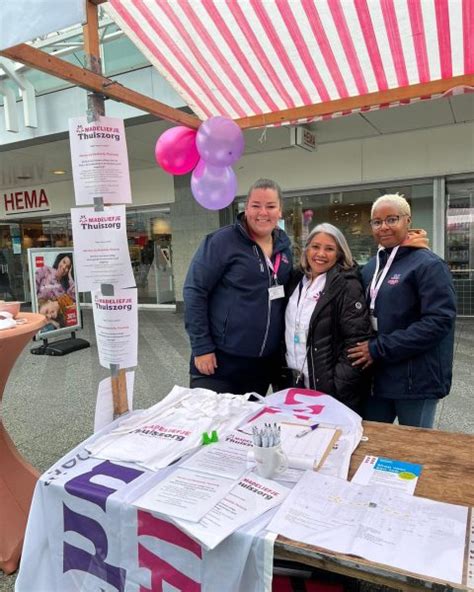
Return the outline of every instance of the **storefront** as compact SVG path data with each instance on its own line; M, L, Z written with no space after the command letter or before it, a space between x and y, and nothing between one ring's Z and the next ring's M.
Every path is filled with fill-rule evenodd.
M299 259L302 247L310 231L320 222L329 222L339 227L345 234L357 262L362 265L375 253L369 222L371 205L376 198L385 193L401 193L409 200L412 210L413 226L426 229L434 249L445 258L452 271L458 298L458 315L474 316L474 177L447 177L441 184L438 179L428 178L395 183L388 182L318 190L286 191L282 223L293 244L295 262ZM55 203L59 188L51 186L35 190L37 197L43 195L43 203L32 201L33 190L16 192L16 201L11 202L11 191L4 194L3 201L10 199L0 218L0 298L30 301L27 249L33 247L66 247L73 246L69 208L73 199L62 198L60 204ZM183 245L173 244L172 222L179 225L180 215L174 202L127 207L127 230L131 261L138 290L139 304L147 306L170 305L180 299L176 282L180 280L194 251L187 250L187 259L176 277L176 268L173 264L173 248L185 250ZM200 240L207 231L205 219L196 219L193 231ZM243 209L244 199L240 198L228 214L230 219ZM146 203L155 192L148 188L148 192L144 189L140 200ZM174 240L187 240L175 229ZM438 220L434 212L441 207L441 216ZM90 296L83 293L84 300Z
M464 316L474 315L474 178L468 179L448 179L446 183L446 195L436 195L436 181L429 179L425 179L394 184L390 183L381 183L364 186L319 191L285 192L282 226L292 240L294 260L298 261L307 236L316 225L323 222L334 224L344 232L355 259L360 265L364 265L376 251L369 223L372 203L380 196L387 193L399 193L405 196L412 208L412 227L426 229L432 246L435 238L442 236L445 247L445 258L452 272L458 299L458 314ZM434 220L435 199L446 203L446 219L444 228L438 228ZM243 211L244 200L240 200L236 207L237 211Z
M127 209L127 234L132 266L138 290L139 304L173 304L175 300L172 265L172 232L170 222L170 206L157 207L150 206L146 207ZM0 297L4 299L15 299L30 302L30 293L27 250L34 247L68 247L73 246L70 215L18 218L0 222Z

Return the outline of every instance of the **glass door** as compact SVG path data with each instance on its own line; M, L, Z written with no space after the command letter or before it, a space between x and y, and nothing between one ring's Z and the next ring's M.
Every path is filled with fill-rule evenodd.
M22 256L23 249L21 241L20 228L19 224L11 223L7 224L0 224L0 299L7 300L17 300L24 301L26 297L24 287L24 278Z

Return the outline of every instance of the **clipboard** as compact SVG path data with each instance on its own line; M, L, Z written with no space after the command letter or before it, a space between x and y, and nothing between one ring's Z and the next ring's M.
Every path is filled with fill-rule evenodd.
M288 458L290 468L296 468L318 470L324 463L332 449L339 439L342 434L342 430L336 426L332 426L328 424L321 425L301 438L295 436L307 427L305 424L288 422L281 422L282 434L282 448Z

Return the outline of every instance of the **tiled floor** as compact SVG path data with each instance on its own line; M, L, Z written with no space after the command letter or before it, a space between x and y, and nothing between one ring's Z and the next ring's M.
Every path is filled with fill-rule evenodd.
M92 347L63 357L36 356L29 353L29 347L25 349L11 374L3 400L2 417L5 425L21 452L34 466L43 471L70 449L91 434L98 382L109 374L99 364L90 311L84 311L85 329L76 336L88 339ZM170 312L142 311L140 315L139 334L139 367L136 371L134 408L146 408L166 395L175 384L188 385L189 346L181 315ZM474 433L474 384L472 367L474 359L474 319L460 319L457 326L453 388L450 395L439 406L435 427L442 430ZM0 574L0 592L13 591L14 577Z

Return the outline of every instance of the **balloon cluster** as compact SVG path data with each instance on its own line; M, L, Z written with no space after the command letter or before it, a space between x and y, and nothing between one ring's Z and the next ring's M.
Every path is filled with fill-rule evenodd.
M184 126L174 127L164 132L156 142L155 157L158 164L167 172L176 175L181 175L193 171L191 179L191 191L198 203L207 209L216 210L227 207L233 200L237 191L237 180L231 165L240 158L244 150L244 139L242 131L235 122L225 117L215 116L202 123L197 132Z

